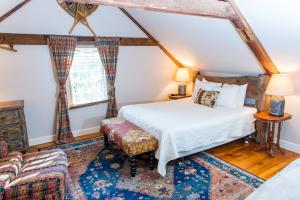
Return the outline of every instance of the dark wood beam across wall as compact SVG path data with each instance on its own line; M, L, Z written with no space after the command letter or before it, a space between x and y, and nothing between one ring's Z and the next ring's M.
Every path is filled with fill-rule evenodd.
M0 17L0 22L1 22L3 21L11 15L24 6L30 1L32 0L24 0L24 1L20 3L16 6L4 14Z
M5 33L0 33L0 44L15 45L47 45L47 39L52 35L38 34L25 34ZM147 38L137 38L121 37L117 37L120 38L120 45L123 46L157 46L158 42L152 40ZM86 36L75 36L78 40L78 44L81 45L94 45L94 37Z

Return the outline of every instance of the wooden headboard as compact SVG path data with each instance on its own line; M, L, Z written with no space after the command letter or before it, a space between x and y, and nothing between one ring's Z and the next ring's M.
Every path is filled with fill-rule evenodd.
M246 97L255 100L256 107L259 112L261 111L265 111L267 108L267 104L268 104L266 100L265 91L267 87L270 77L269 75L249 76L231 77L222 77L210 76L196 75L197 79L201 80L204 78L208 81L216 82L220 83L235 84L239 85L248 84L247 92Z

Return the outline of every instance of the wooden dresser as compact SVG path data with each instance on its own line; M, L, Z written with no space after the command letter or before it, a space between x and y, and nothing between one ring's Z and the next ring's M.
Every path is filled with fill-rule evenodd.
M28 146L28 137L26 127L24 111L24 101L22 100L17 100L19 101L14 101L0 102L0 140L4 140L8 143L9 151L21 151L25 150Z

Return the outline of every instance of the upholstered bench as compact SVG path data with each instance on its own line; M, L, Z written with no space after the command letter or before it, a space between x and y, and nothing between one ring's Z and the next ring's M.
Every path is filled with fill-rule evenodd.
M154 168L154 161L155 151L158 147L158 142L156 138L149 133L146 132L137 126L124 119L118 118L110 118L112 119L101 120L101 130L104 134L105 149L107 148L110 141L114 142L123 152L129 156L131 174L133 178L136 173L136 161L135 156L140 155L146 153L150 154L149 160L150 168L152 171Z

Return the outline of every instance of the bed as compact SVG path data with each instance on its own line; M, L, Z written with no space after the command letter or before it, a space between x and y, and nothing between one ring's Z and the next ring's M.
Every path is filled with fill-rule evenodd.
M206 80L224 83L238 84L240 85L248 83L247 96L253 99L255 106L246 106L238 108L234 108L218 107L212 108L196 104L189 98L173 101L159 102L155 103L141 104L125 106L120 109L118 117L121 117L135 124L146 131L154 135L159 141L159 147L156 153L156 157L159 161L157 170L164 177L166 173L166 166L169 161L211 148L246 136L255 132L255 120L253 116L257 111L262 109L258 106L262 105L263 98L263 93L257 91L261 91L265 84L266 76L260 76L258 77L205 77ZM198 75L197 78L202 80L203 76Z

